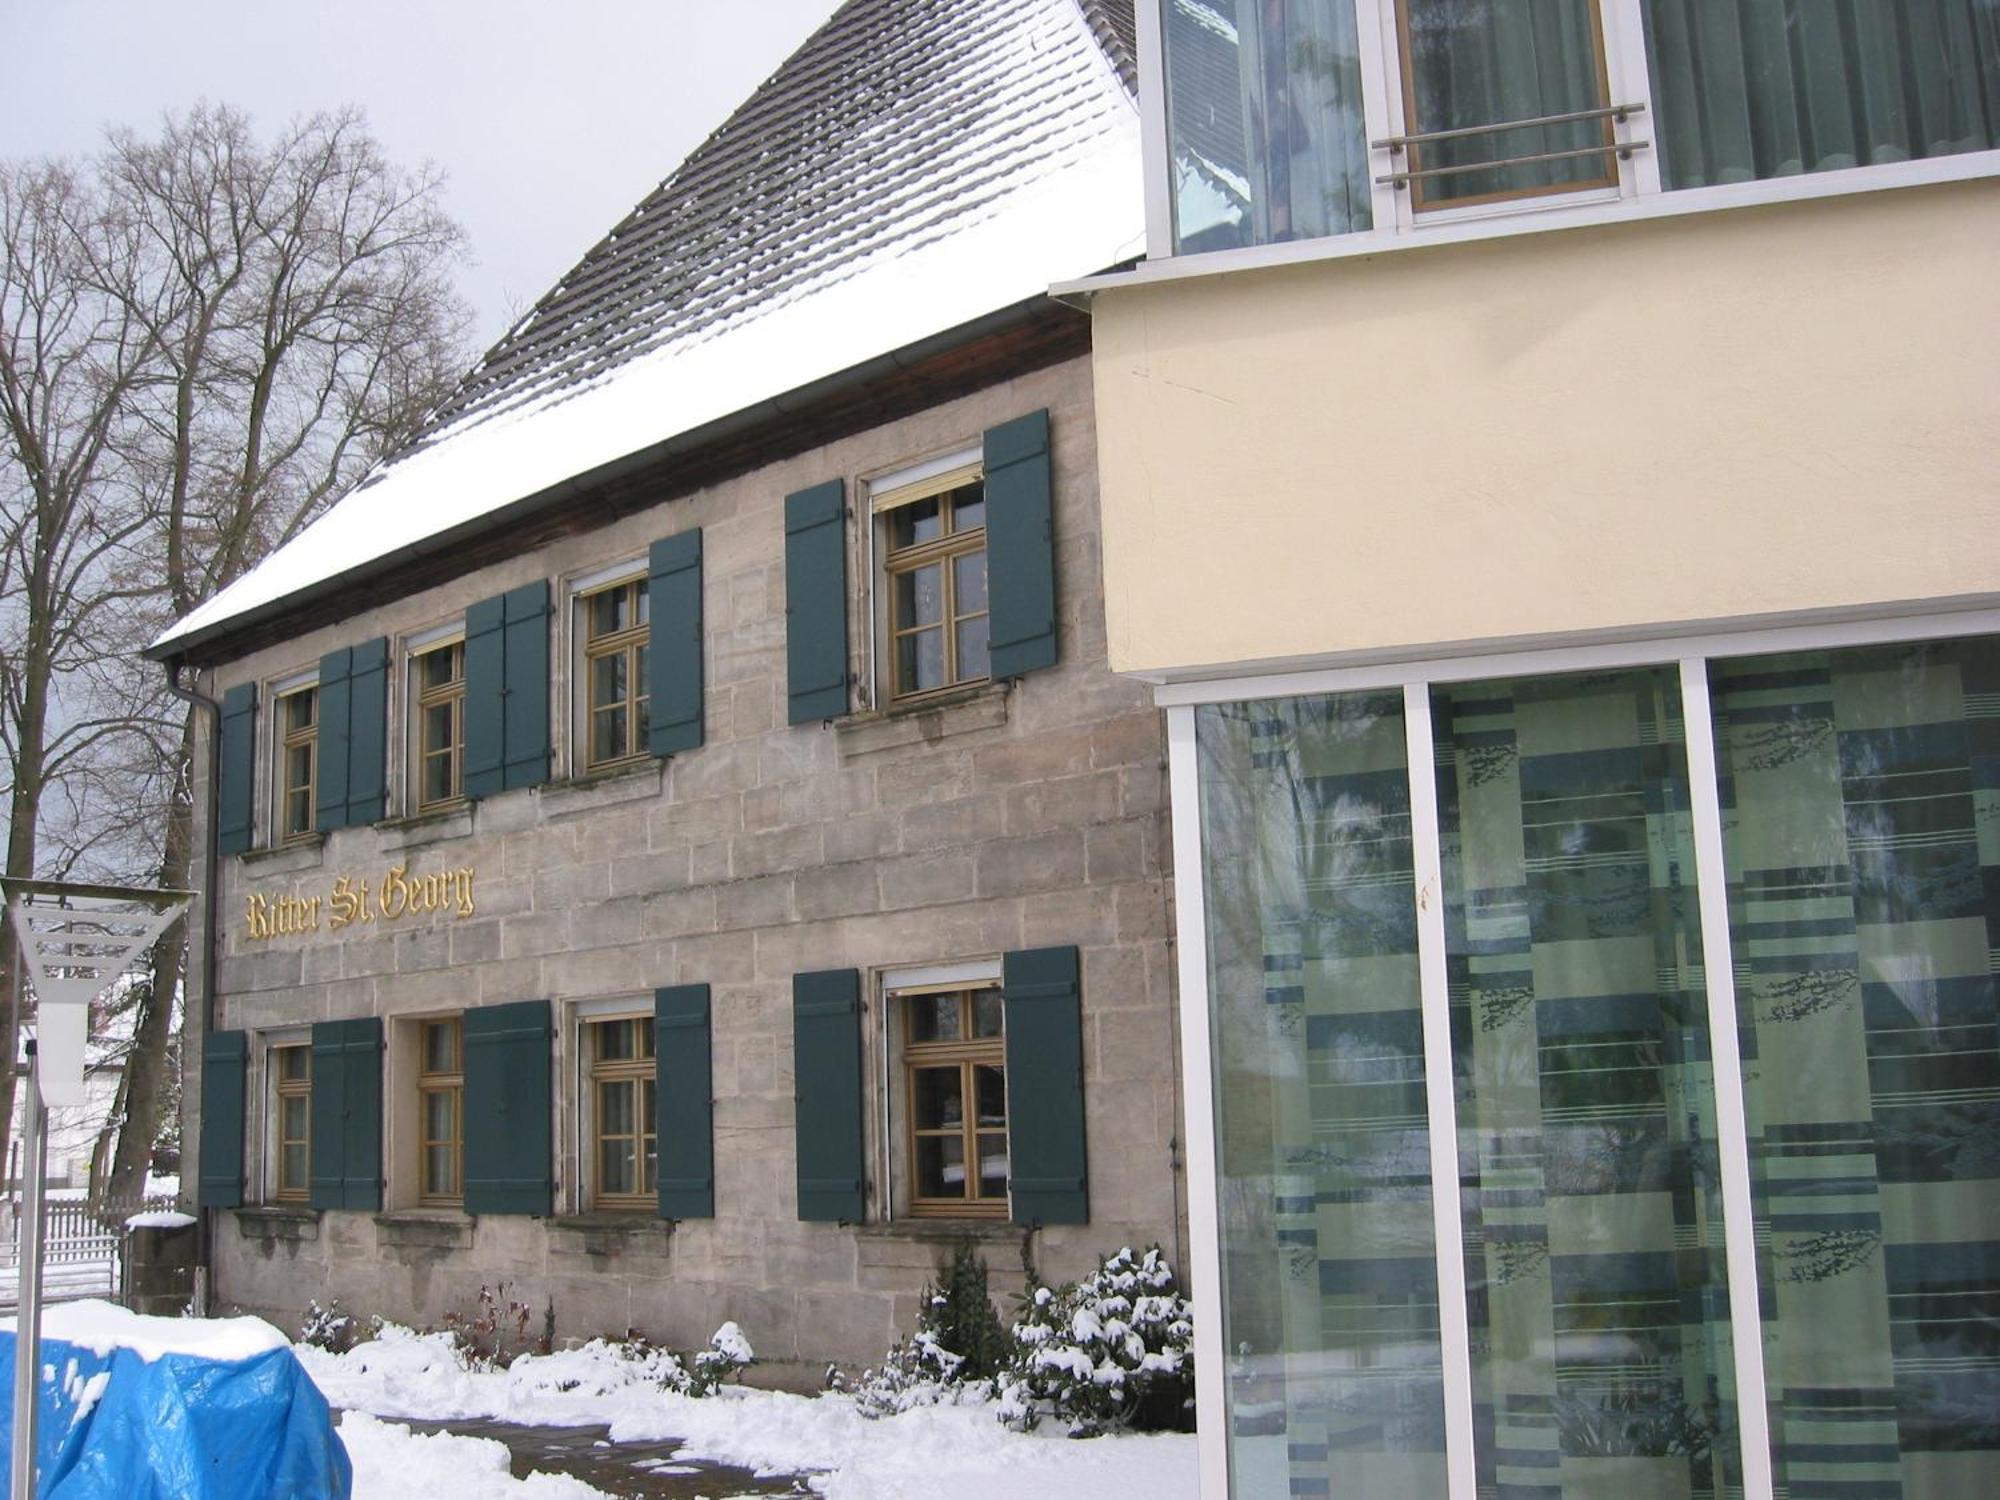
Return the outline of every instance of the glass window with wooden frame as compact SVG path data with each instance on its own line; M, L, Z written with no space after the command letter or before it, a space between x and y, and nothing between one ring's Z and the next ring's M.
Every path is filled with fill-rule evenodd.
M317 688L315 683L283 692L277 696L279 842L289 842L309 836L314 832L317 772Z
M586 697L584 770L594 770L634 761L647 754L648 732L647 660L650 620L647 580L642 577L609 585L581 596L579 603L583 621L583 675Z
M594 1208L610 1212L649 1211L657 1205L656 1070L653 1017L631 1016L592 1021L588 1025L590 1040L586 1054L589 1068Z
M890 996L902 1025L903 1100L909 1168L909 1211L916 1216L1004 1218L1008 1211L1008 1143L1002 996L997 986L979 986L897 991Z
M311 1094L311 1047L303 1043L271 1047L268 1056L273 1095L274 1197L281 1202L301 1202L307 1199L309 1186Z
M984 479L976 464L874 497L884 541L883 568L888 596L886 625L891 699L900 701L990 678Z
M419 1202L426 1205L451 1206L462 1202L462 1105L463 1077L462 1024L458 1017L420 1022L418 1091L419 1097Z
M417 728L416 785L416 809L421 812L451 805L462 798L463 741L465 690L463 641L455 640L427 647L411 657Z

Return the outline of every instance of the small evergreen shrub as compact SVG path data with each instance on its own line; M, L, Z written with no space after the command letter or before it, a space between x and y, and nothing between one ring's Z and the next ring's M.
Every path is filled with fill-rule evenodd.
M914 1407L991 1396L993 1380L1005 1365L1009 1347L991 1302L986 1265L969 1240L960 1240L949 1263L939 1267L937 1282L923 1287L917 1328L909 1340L893 1344L881 1366L864 1371L851 1388L859 1412L868 1417L888 1416ZM830 1383L837 1389L849 1389L836 1376Z
M338 1299L334 1299L324 1308L315 1300L309 1301L296 1342L321 1349L331 1354L344 1354L361 1341L361 1332L355 1318L339 1309Z
M1033 1430L1045 1416L1064 1422L1072 1436L1084 1437L1127 1426L1143 1430L1184 1429L1191 1424L1193 1393L1192 1311L1158 1245L1135 1258L1129 1247L1110 1257L1091 1275L1064 1287L1050 1287L1030 1278L1021 1318L1012 1327L1012 1353L999 1382L999 1419L1018 1430Z

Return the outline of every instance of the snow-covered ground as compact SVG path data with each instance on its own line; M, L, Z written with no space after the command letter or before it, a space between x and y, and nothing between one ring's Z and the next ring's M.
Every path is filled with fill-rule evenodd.
M552 1426L607 1425L613 1442L680 1439L682 1456L733 1464L765 1474L807 1473L816 1491L834 1500L925 1500L947 1493L968 1500L1013 1500L1030 1495L1144 1496L1151 1500L1192 1500L1197 1492L1194 1440L1186 1436L1114 1436L1077 1441L1049 1431L1023 1436L1001 1427L990 1404L921 1408L878 1420L863 1419L846 1396L803 1397L733 1388L700 1400L664 1392L654 1383L658 1372L598 1344L541 1358L523 1356L508 1371L468 1372L443 1337L390 1328L381 1337L338 1357L303 1345L296 1353L332 1404L348 1409L340 1430L356 1469L355 1500L411 1496L534 1497L538 1500L578 1500L598 1493L577 1481L549 1476L512 1481L501 1445L484 1439L417 1436L392 1419L489 1419Z

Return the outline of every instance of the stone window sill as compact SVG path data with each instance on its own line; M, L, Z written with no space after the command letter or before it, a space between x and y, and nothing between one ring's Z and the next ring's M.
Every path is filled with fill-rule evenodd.
M965 1239L981 1244L996 1243L1012 1244L1031 1231L1008 1220L907 1217L885 1222L873 1222L855 1227L857 1234L864 1239L925 1242L948 1246Z
M255 867L260 874L280 874L321 868L324 861L325 834L316 834L278 846L256 848L244 851L238 857L246 868Z
M664 786L664 761L656 757L602 771L585 773L566 781L549 783L538 789L545 815L556 817L659 796Z
M670 1242L674 1226L673 1221L638 1214L590 1213L557 1217L550 1222L551 1250L557 1253L605 1255L638 1251L663 1252Z
M380 1243L389 1246L449 1249L470 1247L473 1235L473 1221L468 1215L452 1210L406 1210L374 1214Z
M418 847L472 834L472 811L469 802L445 808L379 821L374 826L382 835L381 845L385 852Z
M281 1240L315 1242L319 1237L320 1212L309 1207L288 1205L239 1206L234 1212L242 1237L249 1239Z
M952 736L1004 727L1009 717L1012 681L982 684L959 693L874 710L834 721L840 756L847 759L919 743L933 743Z

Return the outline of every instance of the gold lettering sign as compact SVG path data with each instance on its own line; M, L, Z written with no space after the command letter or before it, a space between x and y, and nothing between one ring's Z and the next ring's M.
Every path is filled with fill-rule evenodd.
M428 873L412 873L406 864L394 864L375 882L341 873L327 894L270 896L253 892L246 897L246 936L254 941L341 930L355 923L394 922L407 917L446 914L457 920L475 915L474 869L468 866Z

